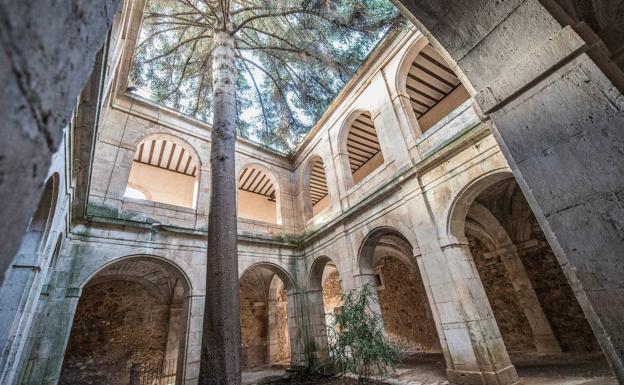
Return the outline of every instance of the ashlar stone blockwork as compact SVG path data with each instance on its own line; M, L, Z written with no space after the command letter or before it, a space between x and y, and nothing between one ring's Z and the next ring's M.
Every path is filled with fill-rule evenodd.
M612 165L620 163L622 97L608 62L599 62L600 44L576 24L564 23L548 2L526 1L499 2L405 1L421 30L409 29L387 38L365 63L352 85L343 91L291 158L239 138L236 146L237 175L249 167L261 168L276 188L270 217L238 218L244 354L249 366L286 361L303 366L327 355L326 309L339 307L338 294L367 284L384 285L376 291L388 334L415 350L442 351L451 383L511 385L518 377L508 350L587 352L602 348L618 376L622 379L621 297L622 266L616 258L621 247L621 171ZM46 239L33 263L25 310L9 321L19 337L2 347L2 384L57 384L63 378L89 376L97 369L77 356L110 357L130 348L132 337L118 350L96 344L92 330L79 320L96 318L111 330L110 340L118 341L119 334L135 335L137 324L154 340L153 356L176 359L176 384L197 384L205 291L206 232L210 183L209 166L210 126L127 93L127 79L145 0L125 0L120 8L96 72L78 103L78 114L65 131L46 178L58 173L59 193ZM174 137L186 143L197 156L195 203L179 206L125 195L134 159L141 142L156 135ZM444 113L419 127L405 82L413 62L425 50L435 49L463 84L462 94L433 108ZM374 127L380 154L375 164L356 178L349 159L348 137L354 118L363 114ZM12 178L7 210L20 210L32 200L44 176L40 169L31 179ZM320 157L325 173L326 200L323 209L310 210L309 164ZM16 122L37 135L33 143L13 146L36 156L35 163L45 168L50 150L37 152L43 133L33 121ZM139 269L119 269L121 261L135 258L163 267L170 275L155 274L155 281ZM98 281L98 274L112 266L123 283L93 299L92 291L113 281ZM113 1L86 9L111 15ZM97 34L109 21L106 17L84 31ZM69 88L87 78L82 64ZM63 88L58 100L75 100L76 93ZM132 362L119 363L120 373L129 376ZM505 184L513 174L520 189ZM251 271L260 272L258 280L247 280ZM386 261L390 255L400 258L400 265ZM10 151L20 173L25 170ZM11 272L9 282L21 281ZM602 40L613 35L601 30ZM11 230L1 234L16 239ZM166 318L159 305L170 310ZM51 125L63 119L55 115Z

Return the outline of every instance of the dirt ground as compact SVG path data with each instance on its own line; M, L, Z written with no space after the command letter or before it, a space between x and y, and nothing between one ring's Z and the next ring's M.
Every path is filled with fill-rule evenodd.
M267 379L259 384L266 385L295 385L293 384L302 385L361 385L356 379L347 378L327 377L314 377L316 378L302 379ZM388 385L387 383L377 382L367 382L366 385Z
M519 385L617 385L617 381L603 357L600 353L577 354L565 353L545 355L541 354L522 354L516 353L511 355L511 361L516 367L520 378ZM405 356L395 371L382 383L376 384L405 385L448 385L445 362L441 354L414 354ZM324 378L317 378L304 381L294 379L288 380L284 378L285 368L269 368L265 367L243 373L243 384L290 385L359 385L355 379Z

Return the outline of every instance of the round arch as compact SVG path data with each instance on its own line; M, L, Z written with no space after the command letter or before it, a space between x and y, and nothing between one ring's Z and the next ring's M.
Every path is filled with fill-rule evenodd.
M301 184L300 188L302 192L303 204L305 218L308 219L313 218L315 205L330 196L329 195L326 173L325 163L320 155L314 153L308 160L305 165L301 179ZM313 187L312 179L312 175L316 169L316 179ZM319 197L323 194L325 194L324 198ZM320 174L322 170L322 178Z
M262 268L270 271L280 278L284 285L286 291L288 292L294 290L296 287L295 280L291 276L285 269L278 265L270 262L259 262L251 265L247 267L239 274L239 278L243 277L247 273L257 268Z
M509 169L505 168L500 168L481 175L475 179L472 180L462 188L452 201L446 218L446 222L445 226L448 238L452 241L462 243L466 243L465 230L465 224L467 215L470 208L478 195L488 187L500 181L514 177Z
M255 162L249 162L243 164L237 172L237 191L243 190L241 188L241 179L244 174L249 169L253 169L257 170L261 173L268 179L274 190L275 208L275 223L281 226L282 222L282 210L281 193L282 189L280 184L274 173L270 169L263 165ZM237 193L237 203L239 203L238 200L239 198Z
M323 274L325 269L328 264L333 263L337 272L338 272L339 276L342 276L337 264L329 257L324 255L315 259L311 266L310 271L308 275L308 288L314 291L318 291L322 290L323 280Z
M423 49L429 42L419 31L418 36L412 44L410 48L405 51L399 62L399 63L395 79L395 86L398 93L404 96L408 96L406 82L410 67L416 58L421 52Z
M136 254L114 259L95 269L79 286L81 290L71 327L69 341L64 354L62 375L67 379L82 378L82 372L76 370L76 363L86 357L106 357L105 360L119 360L124 363L117 373L107 372L99 360L90 360L87 371L102 371L108 379L131 376L130 366L140 365L141 378L161 377L173 382L183 379L185 368L194 365L188 347L188 338L194 327L189 321L192 310L191 283L185 273L176 263L161 257L148 254ZM111 351L102 348L120 336L113 335L119 330L129 337L116 342L117 350ZM103 340L95 339L92 331L103 327Z
M370 113L369 109L358 107L354 107L347 113L345 118L340 128L337 145L338 145L338 153L343 154L348 154L347 144L349 132L351 128L351 126L358 116L365 113Z
M145 261L157 264L178 276L186 293L191 293L193 289L191 281L185 271L176 263L167 258L161 256L150 254L132 254L117 258L107 262L90 273L79 285L80 289L83 289L93 281L99 278L102 273L107 271L107 269L112 270L117 266L129 262L138 262ZM117 275L115 274L110 274L111 272L107 275Z
M37 233L36 239L37 245L32 245L36 248L32 251L36 253L44 251L49 237L50 229L55 217L56 208L58 200L60 177L56 171L47 180L35 213L31 219L25 238L30 233Z
M126 187L124 197L157 202L195 209L197 205L201 175L202 161L196 148L185 140L177 136L166 133L156 133L144 136L135 142L130 170L127 176Z
M367 234L360 247L358 253L358 264L359 274L373 274L374 261L375 251L380 241L383 237L390 236L396 237L404 245L400 250L404 252L410 251L410 255L407 257L412 257L413 255L414 246L410 242L404 234L395 228L388 226L382 226L374 229ZM410 260L410 266L414 263Z
M183 148L190 153L191 157L196 160L199 170L204 163L196 148L190 143L186 140L176 135L168 133L160 132L162 133L154 133L148 134L140 138L134 142L133 147L133 151L136 152L139 148L140 144L152 140L165 140Z
M353 108L347 115L341 126L338 138L338 151L342 168L345 188L348 190L360 182L373 172L384 164L384 157L371 109Z

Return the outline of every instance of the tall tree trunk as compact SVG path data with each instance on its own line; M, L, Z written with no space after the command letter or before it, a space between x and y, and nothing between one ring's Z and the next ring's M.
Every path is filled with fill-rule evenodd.
M237 241L236 195L237 189L235 164L236 116L235 81L236 77L234 39L228 32L215 31L212 56L213 98L213 119L211 139L211 194L208 231L208 249L205 305L199 383L201 385L239 385L241 381L239 291Z

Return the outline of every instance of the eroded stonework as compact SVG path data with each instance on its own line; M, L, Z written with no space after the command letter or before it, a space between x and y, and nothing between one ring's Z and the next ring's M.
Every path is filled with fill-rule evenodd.
M130 380L130 371L133 363L141 363L143 371L150 372L157 371L162 365L165 355L169 325L169 308L161 302L141 284L128 281L117 280L93 284L85 288L76 311L75 319L67 347L59 384L63 385L82 384L105 385L127 385Z

